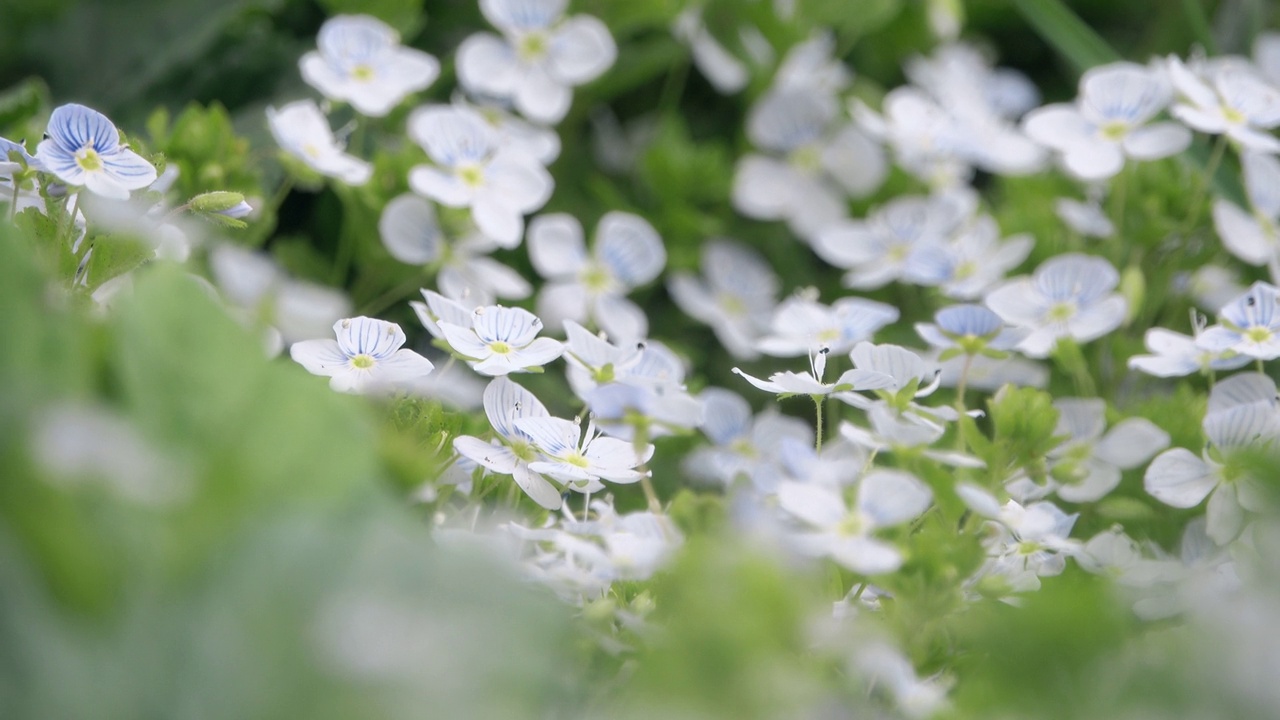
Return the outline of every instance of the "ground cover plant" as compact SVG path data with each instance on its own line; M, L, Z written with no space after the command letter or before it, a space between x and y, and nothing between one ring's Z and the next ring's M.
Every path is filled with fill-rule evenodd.
M702 2L320 0L95 4L60 0L0 9L17 39L0 50L0 301L6 317L0 380L0 717L636 718L1274 718L1279 710L1280 575L1277 571L1280 312L1280 31L1266 2L1184 0L1152 18L1147 4L1013 0L709 0ZM119 48L74 38L130 35Z

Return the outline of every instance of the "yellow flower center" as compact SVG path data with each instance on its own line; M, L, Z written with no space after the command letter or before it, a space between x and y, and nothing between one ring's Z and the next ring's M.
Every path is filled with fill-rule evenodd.
M954 278L958 280L962 279L966 279L973 276L977 270L977 264L973 261L964 261L956 266L954 273Z
M1129 128L1128 124L1122 121L1113 121L1103 125L1099 129L1101 136L1105 139L1114 142L1119 142L1127 135Z
M350 362L353 367L359 369L368 369L373 367L376 362L372 356L362 353L351 358Z
M493 341L488 344L489 349L496 354L500 354L504 355L513 351L512 346L506 342L502 341Z
M818 171L821 167L821 154L818 148L813 145L805 145L793 151L789 157L790 164L796 169L806 173L813 173Z
M478 166L469 164L459 168L457 172L459 179L465 184L471 187L478 187L483 184L484 176L483 170Z
M1244 331L1243 335L1249 340L1254 343L1263 343L1268 341L1273 337L1273 333L1267 327L1253 327Z
M1074 304L1069 302L1059 302L1052 306L1049 310L1047 314L1048 319L1053 322L1065 322L1071 319L1076 313L1076 308Z
M375 76L374 70L371 66L362 63L355 66L352 70L351 74L357 81L366 82L373 80Z
M98 171L103 168L103 163L98 153L94 150L90 148L85 148L75 155L77 163L83 170L91 172Z
M517 51L520 58L523 62L531 62L539 60L546 54L549 44L548 39L545 34L538 32L533 32L523 36L518 43Z
M1222 108L1223 117L1230 123L1235 124L1243 124L1247 122L1246 116L1238 110L1224 105Z
M565 462L576 467L586 469L589 465L589 461L579 452L575 451L564 458Z
M610 275L602 268L593 265L587 268L582 274L581 279L583 284L589 291L596 292L603 292L609 289L610 283Z

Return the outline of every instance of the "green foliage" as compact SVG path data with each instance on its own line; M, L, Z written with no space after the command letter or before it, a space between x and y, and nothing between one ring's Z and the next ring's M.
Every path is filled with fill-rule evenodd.
M992 428L992 440L988 455L984 457L994 480L1001 483L1008 478L1012 470L1019 468L1026 470L1033 478L1041 479L1047 471L1046 454L1060 443L1060 438L1054 434L1059 413L1053 406L1053 397L1045 392L1034 388L1006 386L987 402Z

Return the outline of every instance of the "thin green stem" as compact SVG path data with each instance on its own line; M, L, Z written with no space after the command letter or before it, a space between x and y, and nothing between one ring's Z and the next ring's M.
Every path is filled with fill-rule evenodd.
M656 515L662 514L662 505L654 487L646 463L641 463L636 469L641 472L640 485L645 496L649 511ZM637 456L643 456L649 444L649 422L647 418L636 415L633 420L634 431L633 446Z
M816 411L816 428L815 451L820 452L822 448L824 431L823 421L824 411L823 403L824 396L815 394L810 396L814 403Z

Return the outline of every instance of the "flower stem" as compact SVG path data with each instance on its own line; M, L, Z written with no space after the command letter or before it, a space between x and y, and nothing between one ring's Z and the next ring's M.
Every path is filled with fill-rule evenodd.
M637 469L641 472L640 484L645 496L649 511L657 515L662 514L662 506L651 480L647 467L647 463L641 463ZM636 416L633 420L633 425L635 429L633 441L633 447L638 456L642 454L649 443L649 422L647 418Z
M823 396L814 394L810 396L815 405L816 415L815 451L820 452L822 448L824 431L823 422L824 409L823 404Z

